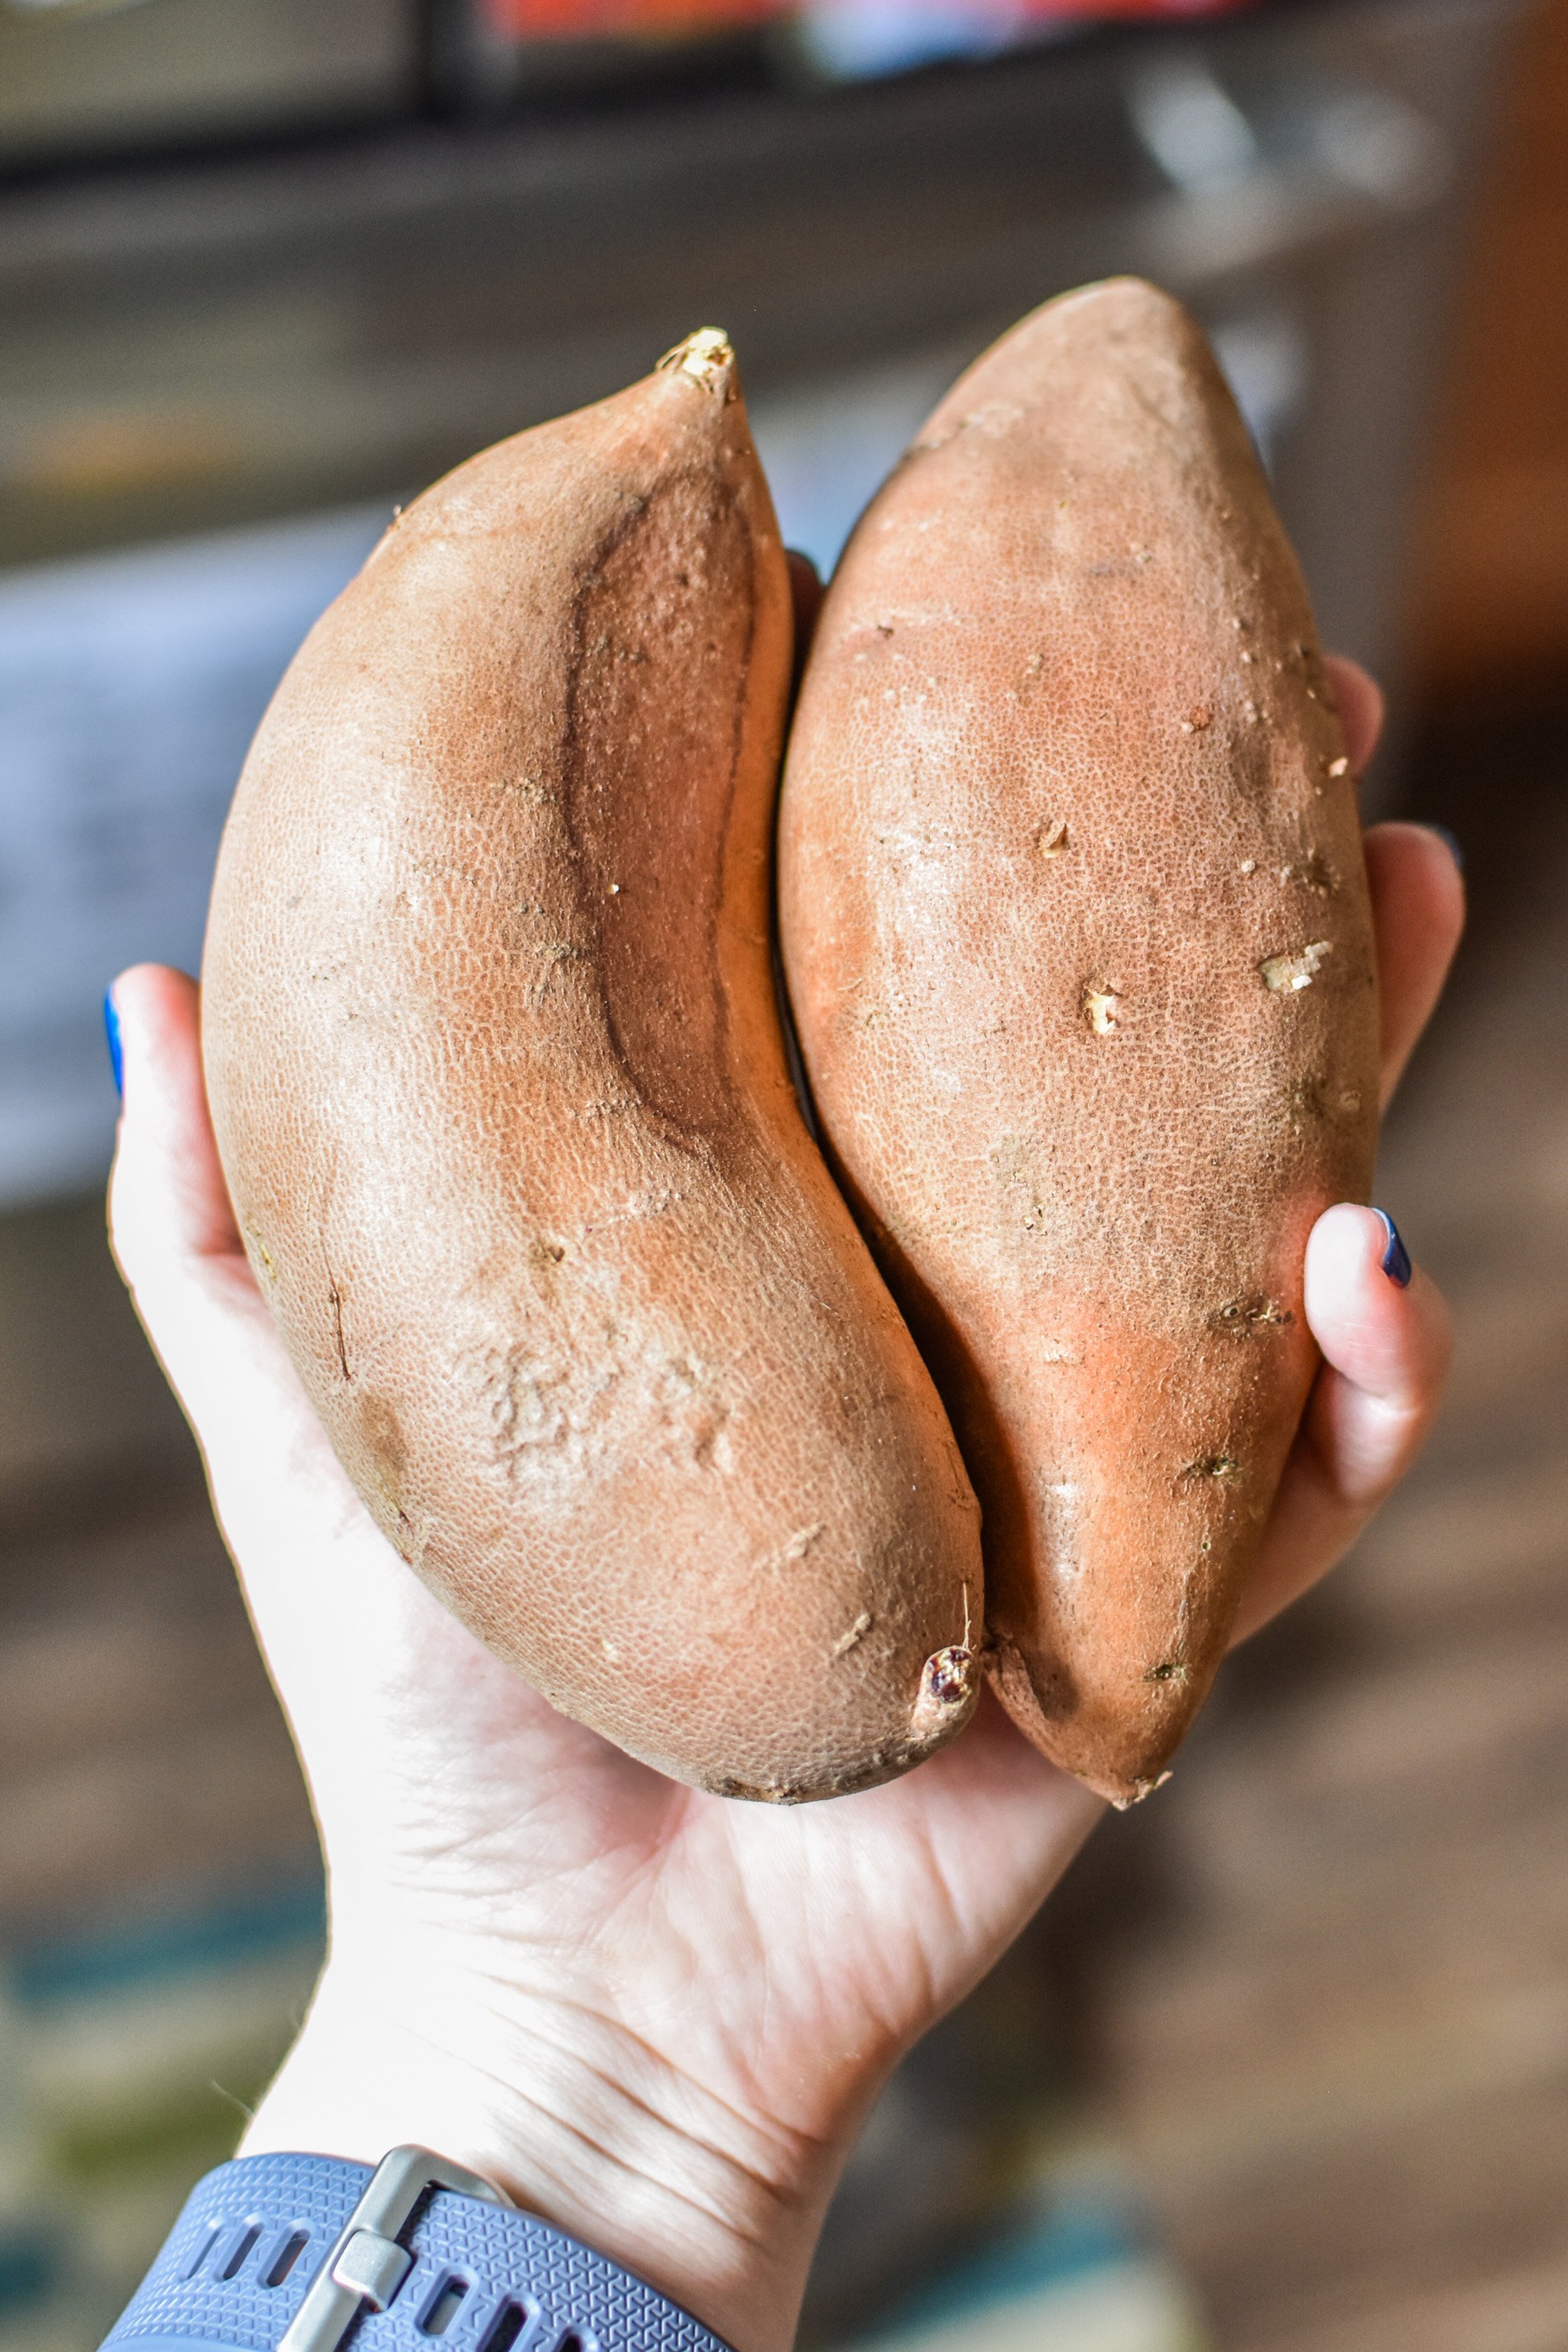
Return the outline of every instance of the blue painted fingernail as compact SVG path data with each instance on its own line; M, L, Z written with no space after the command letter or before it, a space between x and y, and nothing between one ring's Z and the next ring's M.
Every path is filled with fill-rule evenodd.
M103 1014L110 1064L117 1093L123 1098L123 1055L120 1021L111 989L106 992L103 1002Z
M1374 1206L1373 1213L1383 1223L1386 1237L1385 1245L1381 1260L1382 1270L1398 1287L1407 1286L1412 1279L1412 1263L1394 1222L1387 1213Z
M1465 871L1465 853L1461 843L1454 832L1445 825L1430 821L1423 821L1425 829L1436 835L1444 842L1461 874Z

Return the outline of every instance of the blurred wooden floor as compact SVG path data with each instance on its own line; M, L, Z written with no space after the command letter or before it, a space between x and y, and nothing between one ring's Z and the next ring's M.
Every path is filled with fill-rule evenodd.
M314 1866L314 1834L292 1752L209 1509L196 1453L124 1296L104 1241L102 1204L91 1200L0 1220L0 1948L117 1923L230 1888L308 1874Z
M1395 1109L1379 1178L1380 1195L1455 1305L1459 1345L1451 1396L1436 1442L1402 1494L1331 1584L1242 1654L1159 1801L1101 1831L1068 1902L1084 1915L1073 1958L1091 2095L1131 2149L1165 2235L1200 2288L1225 2352L1562 2352L1568 2344L1568 710L1531 712L1448 715L1430 730L1417 766L1425 814L1451 823L1467 841L1476 916L1450 998Z
M1504 679L1541 680L1568 666L1568 0L1535 0L1520 26L1471 229L1453 325L1450 363L1410 563L1410 614L1416 665L1431 692L1482 691Z

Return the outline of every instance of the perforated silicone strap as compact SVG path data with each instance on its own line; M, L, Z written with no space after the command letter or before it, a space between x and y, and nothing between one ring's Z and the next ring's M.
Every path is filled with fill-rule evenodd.
M396 2151L379 2168L311 2155L263 2155L226 2164L198 2183L142 2287L105 2342L103 2352L279 2352L290 2331L331 2352L730 2352L719 2338L645 2282L529 2215L445 2186L420 2188L432 2175L408 2163L425 2151ZM391 2236L363 2225L361 2217L399 2159L412 2181L410 2219Z

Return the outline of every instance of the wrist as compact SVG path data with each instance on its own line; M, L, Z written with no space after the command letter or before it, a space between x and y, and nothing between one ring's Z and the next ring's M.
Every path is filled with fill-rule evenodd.
M395 2000L397 1970L356 1970L336 1960L327 1970L296 2045L247 2130L239 2153L312 2152L375 2163L388 2147L413 2141L489 2179L514 2203L646 2280L742 2352L787 2352L837 2158L706 2094L637 2037L605 2021L481 1979L457 1988L422 1981L416 2009Z

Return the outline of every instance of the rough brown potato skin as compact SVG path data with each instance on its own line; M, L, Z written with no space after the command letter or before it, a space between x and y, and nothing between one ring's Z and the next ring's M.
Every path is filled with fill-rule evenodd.
M984 1509L992 1672L1012 1716L1047 1754L1121 1803L1153 1785L1212 1681L1316 1364L1301 1307L1304 1241L1320 1211L1370 1183L1376 1101L1374 962L1354 795L1300 578L1237 414L1200 332L1176 303L1138 281L1111 281L1048 304L1005 337L955 386L858 526L826 600L791 740L781 814L780 916L786 971L810 1082L842 1180L947 1401Z
M982 1597L977 1509L936 1392L802 1121L787 1075L769 966L771 824L792 653L787 572L727 346L710 333L629 392L479 455L411 506L309 638L276 696L244 771L219 862L204 968L205 1070L224 1165L250 1258L309 1392L365 1503L395 1547L462 1619L562 1708L669 1774L723 1792L790 1801L887 1779L953 1734L972 1710Z

